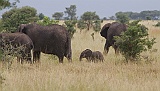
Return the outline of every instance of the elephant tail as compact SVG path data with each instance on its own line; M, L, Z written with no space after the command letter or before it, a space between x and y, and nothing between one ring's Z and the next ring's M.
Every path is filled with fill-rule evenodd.
M67 39L65 47L66 45L65 54L64 56L69 60L72 60L72 56L71 43L71 38L68 32L67 33Z

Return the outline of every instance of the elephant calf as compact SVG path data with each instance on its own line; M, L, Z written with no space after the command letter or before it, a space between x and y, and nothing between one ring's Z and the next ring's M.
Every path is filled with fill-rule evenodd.
M97 62L98 62L98 60L102 62L104 61L104 58L101 52L97 51L92 52L90 49L87 49L85 50L81 53L79 58L81 62L82 60L82 58L86 58L88 61Z
M25 59L30 62L32 62L31 59L31 50L33 47L33 42L31 40L26 34L22 33L0 33L0 46L1 50L5 50L2 52L6 51L8 55L12 55L17 56L17 61L22 63L24 59Z

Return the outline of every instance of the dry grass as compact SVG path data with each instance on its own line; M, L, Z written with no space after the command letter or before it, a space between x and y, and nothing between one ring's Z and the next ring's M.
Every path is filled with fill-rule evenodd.
M120 56L115 56L114 51L111 47L109 53L109 54L104 56L106 61L103 63L88 63L85 59L81 62L79 62L79 55L84 49L89 48L92 50L98 50L103 52L103 47L105 43L105 39L100 36L99 33L95 33L95 41L92 40L91 34L93 31L88 32L84 31L80 34L79 31L75 34L72 40L73 63L68 63L67 59L64 60L64 64L59 64L57 59L54 59L49 55L42 54L41 59L41 64L36 64L32 65L26 64L23 65L17 64L15 60L10 70L1 70L2 76L5 80L3 81L2 88L3 91L160 91L160 65L159 58L160 50L159 52L160 36L160 29L152 26L156 21L142 21L141 23L145 25L149 28L149 32L151 37L156 37L157 44L154 45L154 48L159 50L157 52L147 53L143 53L143 55L148 56L149 63L145 63L146 59L143 61L136 63L129 63L127 64L122 62L123 58L119 55ZM106 22L111 22L110 20ZM2 69L2 64L1 67Z

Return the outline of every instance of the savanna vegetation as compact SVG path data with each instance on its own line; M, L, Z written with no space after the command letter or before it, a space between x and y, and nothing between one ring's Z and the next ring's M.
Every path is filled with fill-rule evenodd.
M88 11L81 15L80 19L77 18L76 13L76 5L71 5L70 7L66 7L65 13L66 17L62 17L64 16L63 12L56 12L52 15L53 19L46 16L42 13L38 14L37 13L36 9L28 6L20 8L15 8L16 4L20 0L16 0L15 2L11 3L6 0L1 0L2 7L0 7L0 10L6 8L14 7L14 8L4 13L0 21L0 32L15 32L19 25L20 24L25 23L23 24L35 22L43 25L58 24L62 25L66 27L70 33L72 38L72 48L73 58L72 63L68 63L67 59L64 59L64 64L59 64L56 56L44 54L42 52L41 58L41 62L36 64L30 64L26 63L22 64L18 64L15 57L9 57L12 63L11 65L5 64L0 60L0 90L3 91L160 91L160 63L159 59L160 49L159 47L160 43L160 28L155 26L155 25L159 23L159 20L153 20L159 16L158 11L151 12L151 18L148 13L144 11L139 13L127 12L128 13L118 12L115 17L111 15L110 20L105 20L108 19L104 17L102 21L96 12ZM130 30L137 29L134 31L138 31L142 29L139 26L139 24L145 25L148 30L144 32L144 34L140 31L140 36L145 36L146 39L139 42L142 46L136 48L134 45L135 50L139 50L137 48L144 50L142 47L144 44L141 43L149 43L146 45L152 46L152 49L145 51L140 51L138 55L139 59L135 61L130 61L126 62L125 56L121 54L115 55L113 48L111 46L109 53L106 55L104 55L105 61L97 63L88 62L84 58L81 63L79 60L80 53L87 48L96 51L97 50L103 52L104 48L105 40L104 38L100 36L99 32L101 28L104 24L114 22L116 18L116 20L123 23L127 23L131 22L131 16L142 16L144 20L140 21L136 26L136 28L130 27ZM149 42L150 41L145 42L147 38L153 38L153 41ZM138 37L136 33L134 37ZM146 16L147 13L147 17L143 17L142 15ZM122 40L126 41L125 40L122 36ZM133 18L134 19L138 18Z
M72 41L73 61L72 63L68 63L67 59L64 60L64 64L59 64L57 58L50 55L42 54L41 59L41 63L32 65L28 64L22 64L24 65L17 64L15 57L10 69L5 69L4 65L1 62L1 69L2 91L29 91L27 90L34 91L43 91L45 90L52 91L56 90L61 91L65 90L66 91L93 91L93 90L97 91L101 90L102 91L140 91L159 91L160 79L159 81L160 76L160 72L159 51L160 36L159 28L152 26L159 21L142 21L139 23L146 25L148 29L149 35L151 37L155 37L157 43L153 46L153 50L142 53L142 57L141 61L133 62L128 63L124 62L124 58L121 54L116 56L112 47L108 55L104 55L105 59L104 63L91 63L86 61L84 58L82 62L79 61L79 56L82 51L87 48L94 50L98 50L103 52L103 47L106 40L100 36L98 32L94 34L95 39L93 40L91 35L93 31L82 31L81 34L79 29L76 29L77 31ZM112 21L105 21L101 26L108 22L114 22Z

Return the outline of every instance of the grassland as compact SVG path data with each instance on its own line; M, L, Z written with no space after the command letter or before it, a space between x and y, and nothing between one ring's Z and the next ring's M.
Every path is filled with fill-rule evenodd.
M105 39L100 36L98 32L94 34L95 39L94 42L91 36L93 32L92 30L88 31L84 31L83 30L81 34L78 29L72 40L73 62L69 64L65 57L63 64L59 64L57 58L53 58L51 55L41 54L41 64L35 64L31 65L27 64L22 64L24 65L17 64L16 60L14 59L11 69L7 70L8 69L2 69L2 62L1 65L1 69L0 71L3 79L3 83L0 90L5 91L160 91L160 63L159 59L160 51L160 28L152 26L158 22L156 21L142 21L141 23L147 26L149 30L150 37L155 37L157 43L152 47L155 49L159 49L155 52L146 52L141 55L148 57L137 63L133 63L131 62L127 64L123 62L123 58L121 55L115 56L114 51L111 47L108 55L104 55L105 59L104 63L88 63L85 59L81 62L79 62L79 55L84 49L89 48L92 50L98 50L103 52L103 47L105 43ZM107 22L112 22L107 20L102 26Z

